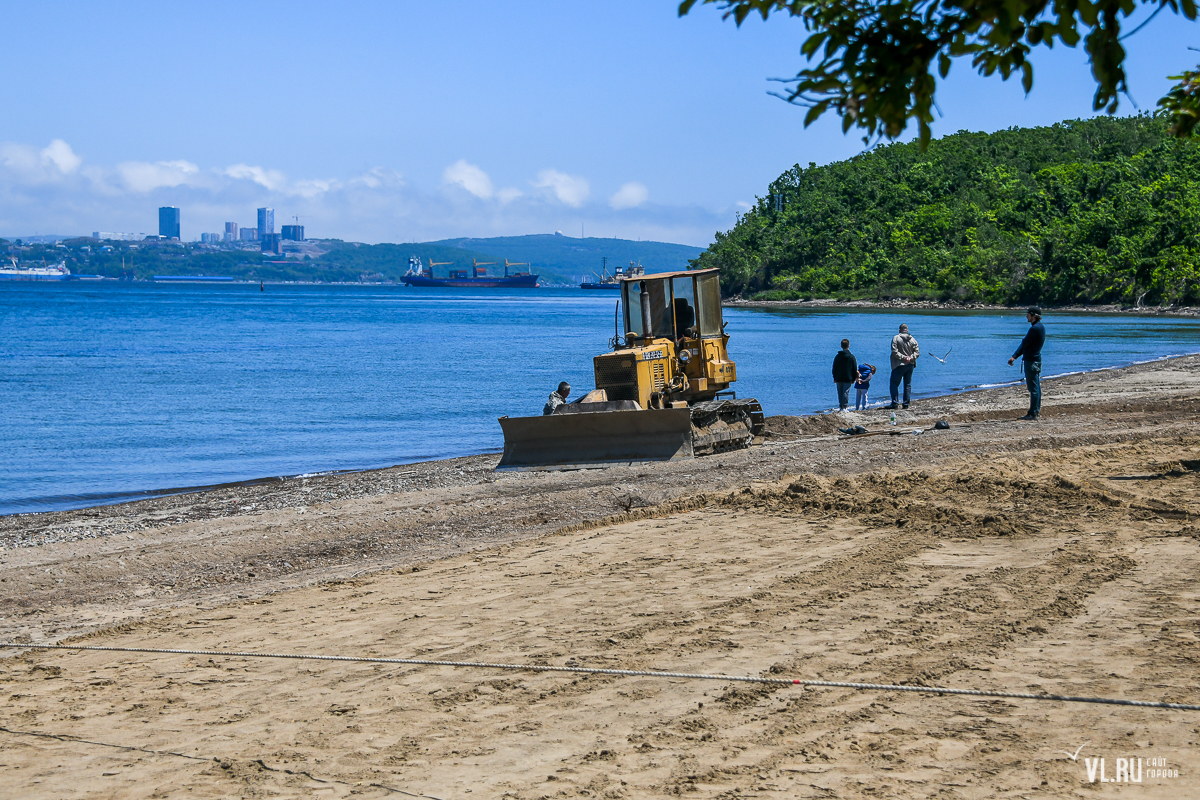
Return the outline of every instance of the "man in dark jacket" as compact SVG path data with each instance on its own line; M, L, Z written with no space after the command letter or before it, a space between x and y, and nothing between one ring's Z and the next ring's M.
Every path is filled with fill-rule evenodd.
M837 387L839 410L846 410L848 406L848 400L849 390L858 376L858 369L856 357L849 351L849 339L842 339L841 344L841 349L835 356L832 369L833 378Z
M1040 377L1042 369L1041 355L1046 336L1044 327L1041 321L1041 309L1037 307L1029 307L1026 317L1030 327L1020 345L1008 361L1011 366L1019 355L1023 358L1023 368L1030 397L1030 405L1028 413L1019 419L1036 421L1040 413L1041 398Z

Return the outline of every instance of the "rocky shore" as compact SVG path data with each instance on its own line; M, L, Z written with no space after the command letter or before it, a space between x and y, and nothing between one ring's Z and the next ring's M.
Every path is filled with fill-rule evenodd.
M723 300L723 306L730 308L835 308L860 309L934 310L965 311L973 310L1023 313L1028 306L1008 306L969 302L895 299L874 301L864 300L841 300L834 298L816 298L808 300L752 300L736 297ZM1110 305L1083 305L1043 306L1046 313L1093 313L1193 317L1200 316L1200 307L1190 306L1168 307L1124 306Z

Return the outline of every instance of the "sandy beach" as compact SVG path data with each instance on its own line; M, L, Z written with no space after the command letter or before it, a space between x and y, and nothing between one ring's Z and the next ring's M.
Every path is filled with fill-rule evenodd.
M771 676L1200 703L1197 575L1200 565L1200 355L1046 380L1042 421L1018 422L1028 397L1019 385L917 402L890 427L883 411L769 419L766 437L751 450L694 460L578 472L497 474L493 454L362 473L261 483L79 511L0 517L0 639L21 642L395 657ZM703 797L976 798L1132 796L1174 798L1200 794L1200 712L841 689L809 689L673 679L214 657L18 649L0 653L0 681L8 699L0 723L0 796L29 798L280 797ZM1104 757L1110 782L1119 759L1142 759L1142 784L1091 783L1084 760ZM882 434L844 438L836 430L855 423ZM1148 774L1154 764L1179 777Z

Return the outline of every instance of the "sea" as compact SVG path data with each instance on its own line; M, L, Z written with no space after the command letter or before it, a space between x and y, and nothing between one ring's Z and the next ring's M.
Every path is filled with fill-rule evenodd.
M609 349L617 293L564 289L511 290L419 289L386 285L312 285L101 283L0 283L0 514L51 511L119 502L200 487L286 476L359 470L480 453L498 453L503 445L497 417L539 415L549 393L564 379L579 392L593 387L591 358ZM759 398L767 415L820 413L837 404L830 366L844 336L859 361L879 366L871 394L876 407L886 401L889 343L901 322L908 323L924 354L914 375L915 399L1017 382L1021 371L1006 362L1028 326L1022 312L811 309L725 309L730 352L738 367L737 396ZM1200 321L1160 316L1048 313L1044 368L1047 376L1113 367L1200 351Z

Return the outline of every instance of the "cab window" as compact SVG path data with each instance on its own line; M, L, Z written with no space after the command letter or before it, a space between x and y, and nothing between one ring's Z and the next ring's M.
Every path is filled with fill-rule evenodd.
M648 280L644 281L626 281L622 288L626 322L625 330L639 336L644 336L642 322L640 294L642 285L646 287L649 297L649 301L652 333L655 337L674 338L674 328L672 316L670 312L671 302L669 282L665 280Z
M696 282L697 286L701 335L705 337L719 336L722 332L722 316L719 277L717 273L697 276Z
M675 338L681 338L685 336L695 338L697 334L696 304L694 293L693 276L676 277L672 280L673 300L673 315Z

